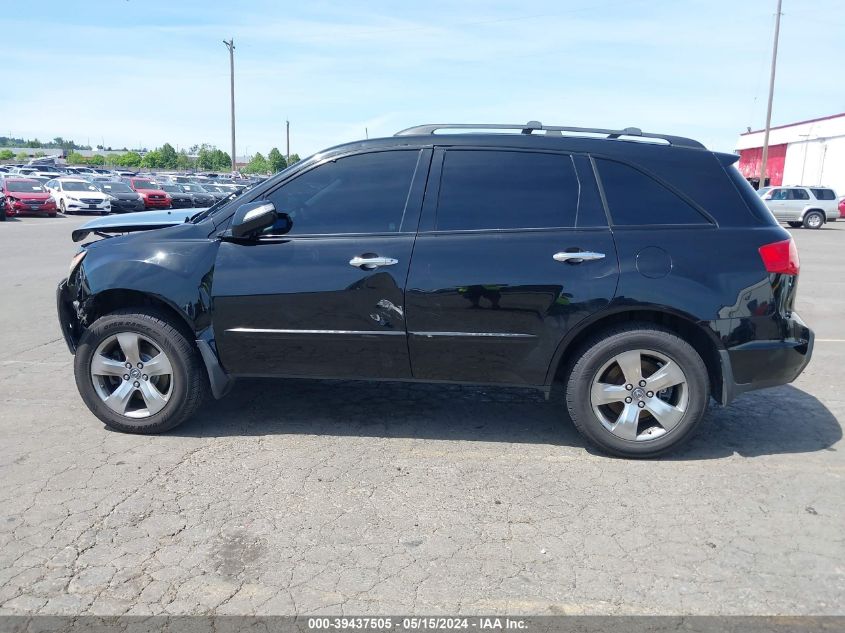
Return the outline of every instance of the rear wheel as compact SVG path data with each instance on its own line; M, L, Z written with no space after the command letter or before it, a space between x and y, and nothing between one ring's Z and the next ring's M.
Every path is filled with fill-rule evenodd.
M824 215L820 212L816 211L811 211L805 215L803 222L803 227L811 229L819 229L824 223L825 219Z
M604 331L581 347L570 366L566 387L567 408L575 426L584 437L607 453L627 457L653 457L674 449L691 437L704 415L709 397L709 381L705 364L694 348L670 330L647 323L633 323Z
M108 426L124 432L147 434L158 433L173 428L193 415L205 399L208 388L207 376L198 352L188 337L159 313L124 310L100 318L84 333L76 353L74 370L78 390L89 409Z

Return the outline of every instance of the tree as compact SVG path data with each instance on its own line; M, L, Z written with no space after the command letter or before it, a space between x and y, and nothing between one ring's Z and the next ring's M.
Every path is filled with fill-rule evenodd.
M176 163L175 167L179 170L187 170L191 168L192 163L190 158L184 149L177 154L176 159Z
M177 154L174 148L169 143L165 143L161 148L157 150L159 154L161 163L159 166L168 169L175 169L177 165Z
M105 165L106 160L104 155L99 154L95 154L88 160L89 164L99 166Z
M74 151L69 154L66 159L68 164L75 165L80 165L86 163L85 157L79 153Z
M128 151L124 153L113 157L113 164L125 167L138 167L141 165L142 159L139 153L132 151Z
M248 164L241 170L245 173L266 174L270 169L270 165L267 159L260 153L256 153L250 160Z
M146 168L156 168L163 167L163 159L160 150L153 150L146 153L142 158L140 166Z
M20 151L15 157L17 161L24 161L28 160L29 156L28 152Z
M290 155L287 166L290 166L300 161L301 160L298 154L295 153Z
M269 152L267 159L270 171L275 173L284 169L288 166L284 156L279 151L275 146Z
M11 150L7 149L3 149L5 150L0 150L0 160L10 160L14 157L14 153Z

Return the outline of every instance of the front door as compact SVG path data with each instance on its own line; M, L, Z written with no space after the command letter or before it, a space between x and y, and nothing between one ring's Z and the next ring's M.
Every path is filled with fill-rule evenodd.
M221 243L213 278L214 331L223 366L232 374L367 378L410 378L404 314L404 286L410 262L431 150L395 150L355 154L328 160L292 177L266 196L279 211L290 215L294 226L286 235L277 235L272 228L252 243Z
M439 191L429 185L406 292L409 345L415 379L544 385L552 359L565 334L581 320L606 307L614 295L619 272L615 246L598 193L590 161L587 157L551 152L475 149L436 150L429 183L440 183Z

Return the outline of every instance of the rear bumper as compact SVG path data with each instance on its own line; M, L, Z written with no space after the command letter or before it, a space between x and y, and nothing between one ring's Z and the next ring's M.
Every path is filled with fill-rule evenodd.
M814 334L798 315L794 313L785 322L785 335L782 339L751 341L728 349L720 351L723 381L722 404L726 405L738 395L748 391L790 383L798 377L810 361L814 344Z

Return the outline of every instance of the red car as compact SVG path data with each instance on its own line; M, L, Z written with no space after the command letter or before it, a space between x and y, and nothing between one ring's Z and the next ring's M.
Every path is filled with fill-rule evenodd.
M172 198L153 181L145 178L128 178L124 180L132 189L143 197L145 208L166 209L171 208L172 204Z
M39 181L31 179L17 178L2 179L2 192L5 197L6 215L11 216L26 214L44 214L55 217L57 213L57 206L54 198L44 189Z
M843 198L839 203L838 208L840 215L840 219L845 219L845 198Z

